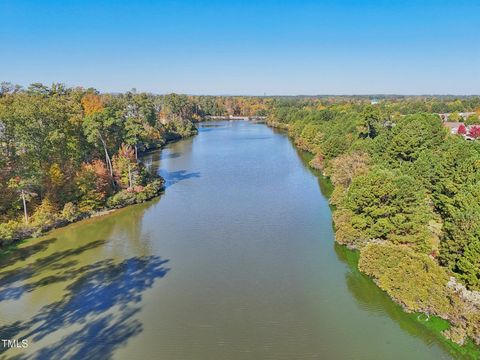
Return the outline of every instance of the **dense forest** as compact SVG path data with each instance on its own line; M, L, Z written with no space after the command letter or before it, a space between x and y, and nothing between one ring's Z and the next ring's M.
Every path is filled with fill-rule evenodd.
M61 84L54 84L48 87L41 84L33 84L26 88L2 82L0 89L0 214L0 244L7 244L14 240L27 237L56 226L71 222L99 211L145 201L157 195L162 188L163 180L154 174L149 174L139 160L139 154L149 149L159 148L167 142L196 134L195 122L200 121L207 115L265 115L272 99L261 99L199 96L195 97L173 94L159 96L133 91L122 94L101 94L94 89L69 88Z
M449 113L449 120L464 122L468 125L480 124L480 97L378 97L371 103L371 97L322 96L316 97L253 97L156 95L132 91L121 94L103 94L94 89L69 88L61 84L49 86L34 84L26 88L3 82L0 92L0 241L3 245L104 210L141 202L158 195L163 186L163 179L145 169L140 160L142 152L161 147L168 142L197 134L196 123L210 116L267 116L269 125L287 130L297 146L314 154L311 164L330 178L335 188L330 200L333 207L337 242L360 251L359 268L408 311L417 311L449 320L453 326L444 332L447 337L462 345L468 337L480 345L480 141L466 141L461 135L454 135L445 127L439 114Z
M457 118L470 124L479 124L480 97L457 98L433 98L382 99L373 105L365 99L353 99L336 101L321 99L297 99L277 103L268 118L269 124L287 130L297 146L314 154L311 166L318 168L331 179L335 189L330 200L333 206L337 242L360 250L359 269L374 279L380 287L408 311L420 312L448 319L453 326L443 334L462 345L468 337L480 345L480 237L480 141L466 141L461 135L454 135L444 126L438 112L460 113L471 112L467 118Z

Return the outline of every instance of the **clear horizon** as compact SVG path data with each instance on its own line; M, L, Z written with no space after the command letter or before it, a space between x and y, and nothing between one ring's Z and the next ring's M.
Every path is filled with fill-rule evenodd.
M103 92L123 92L131 89L160 94L175 92L196 95L268 96L363 95L480 95L480 29L477 18L480 13L480 1L374 1L370 0L314 1L232 1L227 3L219 1L127 1L95 3L87 0L80 4L58 1L37 2L8 0L0 2L0 40L5 50L0 62L0 80L20 84L62 82L69 86L93 87Z

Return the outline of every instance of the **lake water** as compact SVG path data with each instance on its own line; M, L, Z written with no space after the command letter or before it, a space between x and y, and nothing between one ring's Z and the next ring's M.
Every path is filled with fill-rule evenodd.
M167 189L160 199L74 224L52 232L47 236L25 242L11 254L0 259L0 339L28 339L28 348L1 350L0 358L31 359L156 359L167 360L356 359L452 359L442 341L411 316L407 315L355 267L356 254L334 244L331 213L325 193L329 186L306 165L305 154L297 151L286 136L263 125L239 121L200 124L199 136L172 144L162 151L148 154L143 161L166 178Z

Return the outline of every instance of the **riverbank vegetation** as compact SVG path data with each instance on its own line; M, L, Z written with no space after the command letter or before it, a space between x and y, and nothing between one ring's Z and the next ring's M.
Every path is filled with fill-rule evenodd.
M139 152L162 146L169 141L196 134L194 105L188 97L174 94L160 97L142 93L130 92L123 94L101 94L94 89L68 88L58 83L48 87L41 84L33 84L26 89L3 83L0 92L0 212L0 245L79 219L99 211L145 201L157 195L163 187L163 179L147 172L139 160Z
M147 171L139 159L142 152L160 147L168 142L197 134L195 123L209 116L266 116L270 125L287 130L298 147L314 154L311 166L319 169L332 180L334 190L330 199L333 206L337 242L359 250L359 269L373 278L379 286L407 311L421 312L448 320L452 326L443 333L458 344L463 344L469 338L480 345L480 174L480 141L466 141L461 135L452 135L442 122L440 113L473 126L477 124L480 107L480 97L380 97L371 104L368 97L226 97L146 94L133 91L122 94L102 94L94 89L69 88L57 83L49 87L35 83L25 89L4 83L0 91L0 246L102 211L145 201L157 195L163 187L163 179Z
M207 116L226 116L231 115L264 116L272 106L273 99L268 98L212 96L160 95L138 93L134 90L121 94L101 94L96 89L69 88L61 84L46 85L35 83L26 88L8 83L2 83L0 87L0 192L0 247L9 243L90 215L100 211L145 201L157 195L163 187L163 179L156 175L148 173L139 160L139 154L150 149L160 148L168 142L191 136L197 133L195 122L201 121Z
M407 311L434 315L449 320L452 326L442 333L455 342L463 345L469 338L480 345L480 187L480 141L467 141L460 135L452 135L443 124L439 112L475 112L467 119L472 122L480 112L480 97L441 98L386 98L373 105L366 99L296 99L277 102L267 120L270 125L287 130L297 146L314 154L311 164L330 177L335 188L330 200L334 208L334 219L337 242L360 251L359 269L374 279L376 283Z

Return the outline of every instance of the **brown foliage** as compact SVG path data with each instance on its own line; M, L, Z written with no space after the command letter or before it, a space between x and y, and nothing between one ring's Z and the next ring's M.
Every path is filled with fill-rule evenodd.
M87 193L90 187L95 193L99 200L102 200L106 197L110 190L110 178L108 170L104 162L100 159L96 159L91 163L83 163L80 170L77 174L77 181L80 187L85 187L85 189L80 189L84 192Z
M107 168L105 164L102 160L96 159L91 164L87 164L87 168L91 169L95 173L97 180L95 184L97 191L105 194L105 196L108 192L110 187L110 177Z
M333 170L331 178L333 184L336 186L340 185L346 188L350 185L354 177L358 175L364 174L368 171L369 155L363 152L354 152L347 154L343 154L332 160L331 165Z
M104 107L103 101L100 95L89 93L82 98L81 102L83 107L84 113L87 116L89 116L102 111Z

